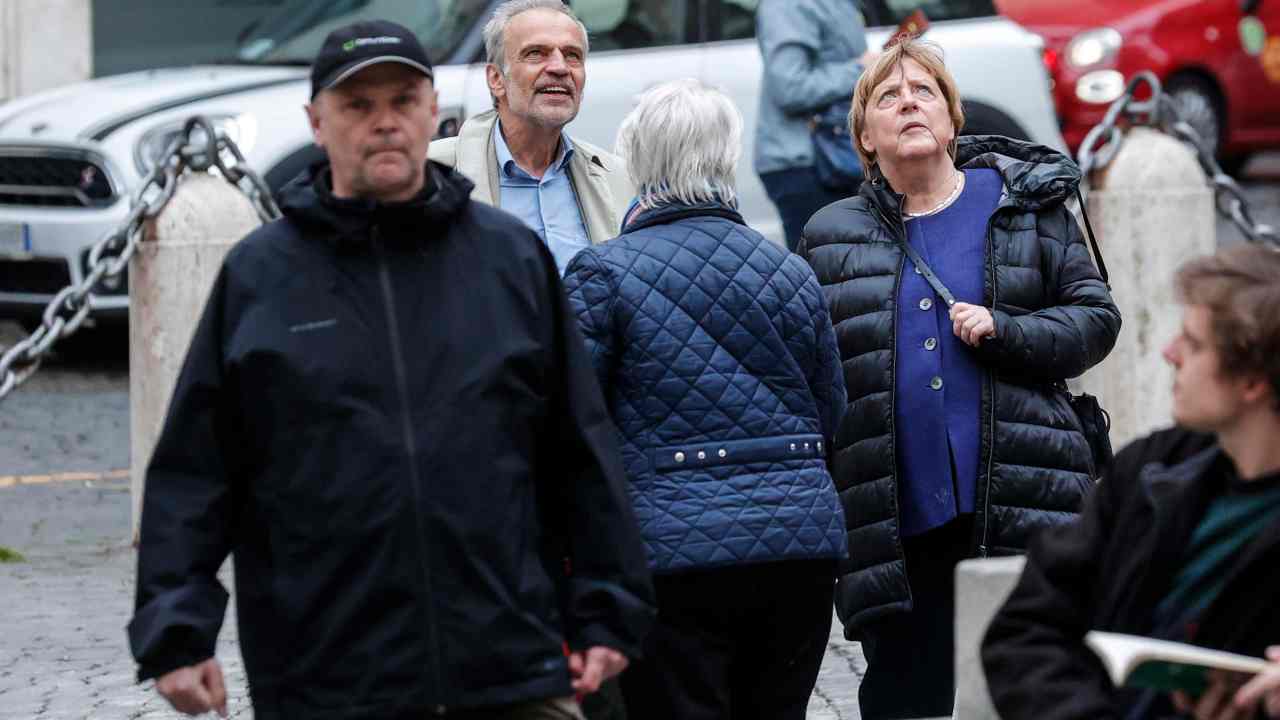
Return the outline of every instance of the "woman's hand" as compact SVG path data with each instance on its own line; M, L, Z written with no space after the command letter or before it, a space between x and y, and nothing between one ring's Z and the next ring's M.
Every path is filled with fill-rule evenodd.
M995 326L993 314L985 307L961 302L957 302L949 309L949 316L953 323L953 333L964 342L970 346L977 347L984 338L995 336Z

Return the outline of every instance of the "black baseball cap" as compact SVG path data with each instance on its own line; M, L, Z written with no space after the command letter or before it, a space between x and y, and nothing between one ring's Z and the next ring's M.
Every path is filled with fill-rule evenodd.
M385 62L397 62L421 71L429 79L433 79L432 66L425 49L417 38L408 28L390 21L377 20L354 23L332 31L326 38L313 64L311 74L311 94L312 100L321 91L335 86L366 67Z

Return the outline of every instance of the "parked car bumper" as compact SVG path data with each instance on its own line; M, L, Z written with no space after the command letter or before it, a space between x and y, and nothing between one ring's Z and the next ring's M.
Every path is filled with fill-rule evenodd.
M79 282L85 277L89 249L93 243L85 240L100 238L119 227L128 215L128 199L122 198L106 208L87 208L0 206L0 294L0 319L17 320L28 324L38 322L50 300L66 285ZM113 280L103 280L91 296L91 320L110 323L127 321L128 311L128 279L122 276Z

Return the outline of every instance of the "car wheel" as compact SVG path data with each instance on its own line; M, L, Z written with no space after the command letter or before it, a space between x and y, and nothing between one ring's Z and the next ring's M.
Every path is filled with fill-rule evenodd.
M1170 96L1178 110L1179 117L1190 125L1202 139L1206 151L1216 156L1219 148L1223 126L1223 115L1217 93L1208 81L1197 77L1184 76L1171 79L1166 87L1166 93Z
M1017 122L1001 111L984 104L967 102L962 102L965 118L965 122L961 135L997 135L1019 140L1028 140L1027 133L1021 128Z

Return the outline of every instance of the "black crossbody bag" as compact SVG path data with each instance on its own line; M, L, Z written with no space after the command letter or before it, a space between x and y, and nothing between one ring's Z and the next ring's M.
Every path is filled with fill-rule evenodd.
M1113 451L1109 436L1110 416L1101 406L1096 396L1087 393L1071 394L1064 380L1051 384L1055 390L1065 394L1081 425L1083 433L1090 447L1095 470L1095 477L1100 476L1113 459ZM905 253L938 296L951 308L957 301L953 294L940 280L921 256L904 238L900 238L899 243ZM1076 193L1097 267L1106 287L1110 290L1109 277L1103 258L1092 229L1083 197L1077 188Z

